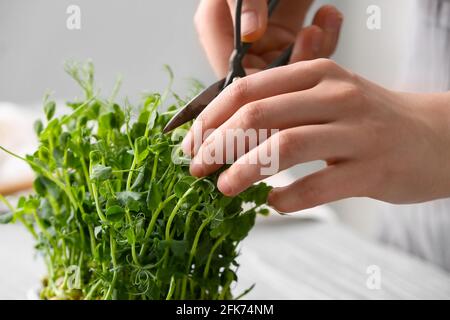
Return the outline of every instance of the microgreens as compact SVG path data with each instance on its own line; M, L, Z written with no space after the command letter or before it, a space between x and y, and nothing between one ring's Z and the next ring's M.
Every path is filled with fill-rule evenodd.
M34 194L19 199L16 209L0 194L0 200L7 204L11 212L0 217L2 223L21 221L37 241L36 247L46 262L48 275L43 282L40 298L47 299L232 299L231 286L237 279L236 273L239 242L245 238L252 227L257 213L268 213L264 206L270 188L264 184L255 185L235 198L224 197L216 188L217 174L200 179L190 176L187 164L174 164L170 156L179 150L179 134L165 135L161 131L178 107L171 105L165 113L157 111L171 91L161 96L157 94L147 94L138 108L133 109L126 101L125 108L114 102L118 85L109 99L100 98L94 86L94 70L91 62L81 66L73 63L66 66L66 70L82 88L85 96L82 101L67 103L72 112L55 118L56 103L46 96L44 100L45 123L38 120L34 126L39 139L39 146L35 153L22 158L1 147L5 151L27 162L35 173ZM243 203L250 203L250 209L243 210ZM179 106L184 101L173 94Z

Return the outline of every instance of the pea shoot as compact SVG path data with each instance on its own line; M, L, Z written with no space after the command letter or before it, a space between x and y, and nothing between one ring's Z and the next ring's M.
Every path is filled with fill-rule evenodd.
M146 94L137 108L131 107L127 101L122 107L115 101L116 89L110 99L102 99L94 86L94 69L91 62L81 66L75 63L67 64L66 70L82 88L85 98L81 101L67 103L71 113L56 117L56 103L46 96L44 100L45 122L37 121L34 127L40 143L36 152L23 158L1 147L6 152L27 162L35 173L34 194L21 198L15 208L0 194L0 198L12 211L0 217L0 222L5 223L20 221L36 239L36 247L46 262L48 275L44 280L40 296L46 299L233 299L231 288L236 279L238 245L252 229L257 213L266 214L268 210L264 206L270 187L260 183L234 198L225 197L216 188L217 174L200 180L190 176L187 163L175 164L172 160L172 155L180 152L180 136L176 131L171 135L163 135L162 129L183 101L173 93L178 103L169 107L166 112L158 112L165 98L158 94ZM244 202L250 204L249 208L243 209Z

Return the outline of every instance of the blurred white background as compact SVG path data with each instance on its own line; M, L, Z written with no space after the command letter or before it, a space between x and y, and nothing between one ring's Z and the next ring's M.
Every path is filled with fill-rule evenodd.
M198 1L190 0L167 0L161 1L139 0L0 0L0 101L9 101L25 107L38 105L45 91L52 90L56 99L72 98L80 94L77 87L63 71L63 61L70 58L81 60L92 58L95 63L97 80L104 93L110 92L117 74L122 74L124 78L121 92L135 98L143 91L160 91L167 85L167 76L163 69L163 64L170 64L176 75L175 90L182 93L186 92L189 85L189 78L194 77L206 84L213 80L214 76L198 43L192 20ZM316 1L315 8L324 3L333 3L344 12L346 18L339 47L334 59L344 66L376 82L391 87L399 88L412 32L412 17L411 12L414 2L410 0L336 0L332 1ZM374 201L359 199L340 202L333 205L344 222L369 235L373 233L378 207ZM370 31L366 26L367 6L377 4L382 10L382 30ZM71 3L81 7L81 30L67 30L66 25L66 9ZM306 174L320 165L313 164L297 169L296 175Z

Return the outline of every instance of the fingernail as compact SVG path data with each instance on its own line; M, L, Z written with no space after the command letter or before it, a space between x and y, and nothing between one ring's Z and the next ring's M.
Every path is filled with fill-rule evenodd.
M190 130L183 140L181 146L182 150L185 155L191 155L192 151L192 134Z
M324 29L327 31L338 32L341 26L343 19L341 15L329 15L326 19L324 23Z
M242 36L246 36L255 32L258 30L259 22L257 13L254 11L247 11L242 13L241 20L241 34Z
M231 186L230 187L228 176L225 174L227 173L223 173L219 176L218 183L218 188L223 194L227 195L231 195L232 191Z

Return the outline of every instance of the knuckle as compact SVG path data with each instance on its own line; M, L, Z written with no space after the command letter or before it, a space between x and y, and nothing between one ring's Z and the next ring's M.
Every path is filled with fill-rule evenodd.
M320 70L324 72L329 72L335 70L337 67L337 65L333 60L325 58L320 58L312 61L313 67Z
M204 112L201 112L195 120L194 125L195 129L203 130L206 126L207 117L206 117Z
M207 113L203 112L195 119L195 120L191 130L194 135L194 137L198 139L198 137L201 141L205 141L212 133L214 129L209 127L211 125L208 121L208 117Z
M361 83L361 79L358 74L355 73L351 71L347 70L345 70L346 74L346 76L349 82L357 86L360 86L362 82Z
M246 78L242 78L233 82L227 89L228 94L230 99L238 103L241 103L246 100L246 98L248 90L248 81Z
M287 68L291 73L290 75L292 79L296 79L299 76L303 76L305 73L310 74L316 74L321 72L317 66L317 60L307 60L305 61L300 61L290 65L281 68Z
M261 124L264 120L264 107L262 103L260 102L253 102L251 103L246 105L242 108L239 116L242 127L247 128L252 128L256 127Z
M300 148L302 139L298 136L294 137L292 133L283 131L275 136L278 140L279 150L280 153L283 157L290 158L294 153L301 152Z
M334 100L339 103L352 104L358 103L362 95L359 86L356 85L351 83L345 83L336 91L335 95Z
M324 194L323 190L314 182L313 178L311 178L307 176L307 177L303 178L302 182L301 193L301 198L302 204L303 202L306 207L312 207L317 205L321 203L323 198Z

